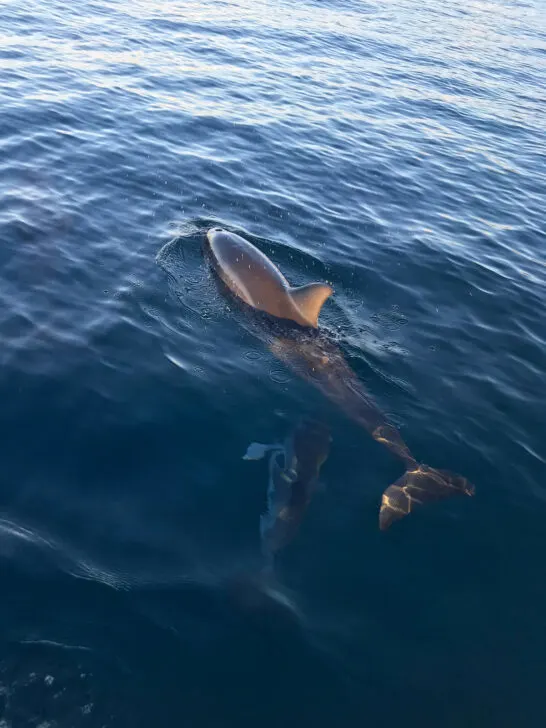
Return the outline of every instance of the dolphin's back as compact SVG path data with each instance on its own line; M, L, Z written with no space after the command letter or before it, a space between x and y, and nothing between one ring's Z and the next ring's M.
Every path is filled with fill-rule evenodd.
M319 314L324 301L332 294L332 289L327 284L315 283L297 288L292 288L279 270L268 257L247 240L235 234L214 227L207 234L207 241L214 265L220 277L228 288L239 298L250 306L278 318L291 320L303 326L317 327Z
M261 308L261 304L273 306L286 297L286 291L290 286L284 277L274 265L261 251L238 235L220 230L211 230L208 236L209 246L217 269L225 284L246 303L256 308Z

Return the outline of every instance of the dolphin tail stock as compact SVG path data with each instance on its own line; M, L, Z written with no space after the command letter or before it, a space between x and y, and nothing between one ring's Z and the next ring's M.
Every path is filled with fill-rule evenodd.
M379 530L387 530L393 522L401 519L412 512L415 508L430 502L438 501L457 495L475 496L475 487L464 477L446 470L439 470L426 465L415 463L394 483L383 492L379 516Z

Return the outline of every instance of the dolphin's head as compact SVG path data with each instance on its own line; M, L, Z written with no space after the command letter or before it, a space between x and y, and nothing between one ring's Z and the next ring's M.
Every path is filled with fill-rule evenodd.
M207 231L206 236L209 243L212 243L215 236L219 234L225 234L226 232L225 230L220 227L212 227Z

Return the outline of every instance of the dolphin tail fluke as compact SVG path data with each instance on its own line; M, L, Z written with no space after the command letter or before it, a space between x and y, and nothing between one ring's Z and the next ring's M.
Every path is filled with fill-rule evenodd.
M332 287L326 284L320 283L311 283L300 287L290 288L290 295L295 305L309 325L317 328L319 315L323 305L333 292Z
M380 530L387 530L393 522L401 519L423 504L448 498L455 495L462 495L473 496L476 492L474 487L465 477L443 470L437 470L426 465L420 464L406 471L402 477L388 487L383 493L379 517L379 524Z

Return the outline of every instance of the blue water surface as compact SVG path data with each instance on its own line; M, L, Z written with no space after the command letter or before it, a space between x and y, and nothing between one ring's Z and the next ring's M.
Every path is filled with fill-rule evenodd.
M388 726L506 728L544 726L546 501L546 318L546 10L542 0L369 0L71 0L0 0L0 595L0 728L215 727ZM400 463L312 388L277 361L218 290L202 255L203 234L213 223L240 232L270 256L294 285L325 279L336 289L320 321L419 460L464 474L476 487L476 496L428 506L380 533L377 518L382 491L401 475ZM273 577L260 576L259 520L266 499L267 465L241 460L250 441L277 442L302 414L323 418L332 430L332 451L298 537L280 554Z

